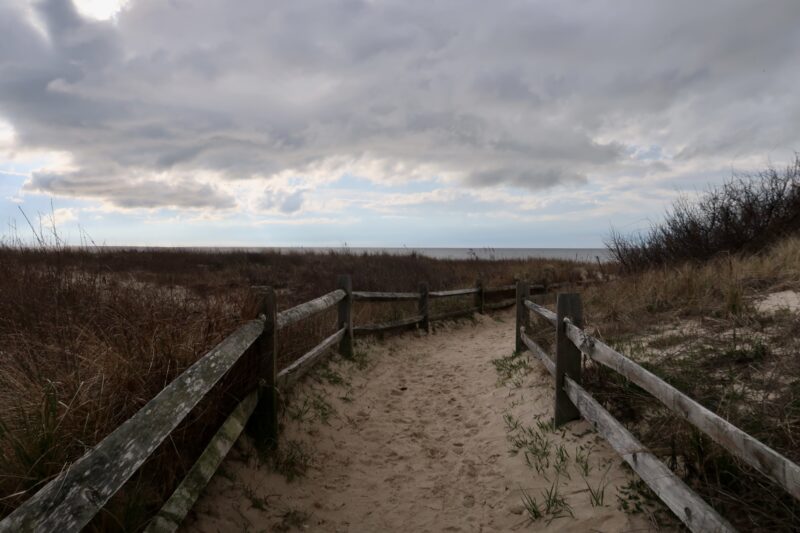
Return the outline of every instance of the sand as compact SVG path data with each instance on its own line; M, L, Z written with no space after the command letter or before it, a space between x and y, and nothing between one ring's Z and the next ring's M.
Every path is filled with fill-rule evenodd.
M545 432L554 449L561 444L570 456L565 474L557 474L552 465L541 474L527 465L522 454L512 454L504 414L510 414L528 427L550 418L553 405L552 378L534 361L524 379L501 384L491 360L509 355L513 348L513 315L507 312L438 328L432 335L408 333L382 341L368 341L359 348L369 354L368 367L360 369L348 362L330 363L335 374L322 370L299 385L290 397L280 444L286 450L291 442L300 442L312 459L305 476L289 481L273 471L269 461L261 462L244 436L209 485L186 524L185 531L403 531L652 531L643 514L630 516L618 509L618 488L633 479L617 455L584 421L571 422L561 431ZM555 484L575 516L530 520L520 501L524 489L544 508L543 491ZM595 488L607 482L603 506L591 506L589 491L574 459L578 445L590 450L588 484ZM342 375L349 383L332 385L318 376ZM326 417L325 402L332 408Z
M769 294L764 298L756 303L756 308L763 313L772 313L783 310L787 310L791 312L800 312L800 293L789 290Z

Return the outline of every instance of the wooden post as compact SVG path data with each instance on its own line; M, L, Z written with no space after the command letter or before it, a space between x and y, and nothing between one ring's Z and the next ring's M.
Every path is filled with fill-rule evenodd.
M526 349L520 334L520 327L528 325L528 312L527 308L524 304L524 300L528 297L529 291L529 284L525 281L517 280L516 285L516 306L515 351L520 352Z
M339 275L337 281L337 288L341 289L346 292L346 297L338 303L338 312L337 329L345 328L344 335L339 344L339 353L346 358L352 358L353 354L353 345L352 296L352 281L350 275Z
M423 316L420 326L426 333L430 333L429 311L428 284L424 282L420 282L418 290L420 296L418 304L418 314Z
M483 282L480 278L476 283L476 288L479 290L476 294L476 299L475 306L477 307L480 314L485 314L485 295Z
M265 322L263 331L252 347L256 352L259 363L258 403L250 420L250 429L259 443L273 448L277 443L278 431L278 407L276 383L277 369L277 310L275 293L271 287L252 287L246 312L254 317L265 316Z
M557 295L557 304L555 376L555 408L554 425L557 427L569 421L580 418L580 413L577 407L572 403L564 389L566 375L578 384L581 384L581 350L567 337L566 326L563 319L569 318L573 325L579 328L583 328L583 314L581 298L579 294L573 293L562 293Z

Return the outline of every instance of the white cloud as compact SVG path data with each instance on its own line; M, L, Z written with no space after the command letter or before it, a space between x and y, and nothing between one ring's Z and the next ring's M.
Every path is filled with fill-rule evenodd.
M354 206L392 217L421 211L426 204L454 214L472 211L551 219L573 202L590 217L650 209L669 199L670 185L696 183L731 167L746 170L789 155L800 146L800 72L796 67L800 2L777 0L763 4L746 1L504 2L463 1L428 2L328 0L285 2L198 0L188 3L153 0L80 0L76 8L67 0L44 0L38 4L3 3L0 10L0 169L28 176L25 192L91 200L107 211L187 210L190 220L226 220L230 216L316 219ZM436 191L403 193L325 188L347 174L383 187L428 182Z
M52 212L51 217L55 223L56 227L61 227L69 222L78 220L78 209L74 208L57 208Z
M76 6L78 10L82 15L96 19L102 20L106 20L111 18L118 14L125 6L129 0L74 0Z

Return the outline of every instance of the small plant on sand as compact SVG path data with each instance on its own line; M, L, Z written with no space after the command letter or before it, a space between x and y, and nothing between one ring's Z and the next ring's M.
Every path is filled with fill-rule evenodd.
M593 507L603 506L604 502L605 490L610 482L607 477L612 465L609 465L608 467L601 477L599 484L593 488L585 476L582 476L590 495L590 502Z
M543 420L542 421L541 416L536 416L536 422L537 428L543 433L555 433L556 430L553 419Z
M525 489L520 488L522 504L527 514L530 521L534 522L539 519L542 518L543 514L536 499L529 494Z
M330 416L335 413L334 409L327 399L318 393L314 393L311 397L312 407L315 412L317 417L322 423L327 425L329 422Z
M354 349L353 354L349 359L359 370L364 370L368 366L369 362L369 355L367 351L362 348L358 347Z
M510 381L515 387L519 387L522 383L520 378L526 375L530 372L530 365L526 354L519 352L515 352L508 356L491 360L499 376L500 383L504 384Z
M574 518L574 514L572 508L566 501L563 496L559 493L558 486L559 479L557 477L551 486L542 492L544 508L544 512L548 517L548 524L558 518L569 516Z
M310 419L311 417L310 413L311 409L311 405L308 398L306 396L301 404L294 404L287 406L286 411L289 417L293 420L303 422Z
M332 385L347 385L348 381L336 370L331 367L330 363L326 363L321 365L316 369L315 374L316 378L321 382L326 382Z
M284 476L289 483L297 478L304 476L308 468L312 462L312 455L306 447L301 441L293 440L289 440L280 444L272 453L273 466L276 472Z
M563 475L569 479L570 477L567 469L569 461L569 454L566 448L563 444L559 444L556 448L554 467L558 475Z
M325 397L316 392L310 392L299 405L291 405L287 407L287 414L294 420L302 422L308 422L316 419L320 421L324 424L328 424L330 416L335 413L334 409Z
M513 456L522 451L527 465L538 473L546 478L546 472L550 465L550 459L552 447L552 443L545 433L539 431L532 427L521 426L521 423L508 414L505 418L507 429L509 433L507 437L512 447L510 452Z
M504 413L503 418L506 428L507 432L511 433L512 432L516 432L520 427L520 421L514 418L514 416L510 413Z
M525 450L524 455L525 461L529 468L533 469L544 478L548 479L546 473L550 466L550 459L549 454L542 454L532 453Z
M574 456L575 462L582 477L588 477L591 470L591 466L589 462L589 458L591 454L592 448L591 444L587 449L582 445L577 445Z
M641 514L647 512L653 503L658 501L657 497L644 483L641 479L636 478L631 480L624 485L619 487L617 496L619 509L628 514Z
M250 500L252 507L256 509L261 511L266 510L267 506L267 497L258 496L256 492L252 486L244 484L243 487L243 491L246 497Z
M343 396L339 396L340 400L346 403L352 403L353 401L352 392L353 392L351 388L348 388Z

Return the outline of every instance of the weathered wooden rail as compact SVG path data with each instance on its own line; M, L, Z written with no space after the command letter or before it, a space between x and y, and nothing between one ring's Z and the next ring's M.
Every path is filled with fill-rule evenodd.
M620 353L582 330L582 306L579 294L558 294L556 314L529 299L527 285L520 281L517 286L517 316L516 329L517 351L528 349L554 377L556 393L553 422L558 425L583 416L599 432L653 491L692 532L723 532L734 531L733 527L644 446L617 420L581 386L581 353L596 362L614 370L652 395L672 411L708 436L728 451L777 483L795 498L800 500L800 467L796 464L698 403ZM531 312L556 328L555 360L528 335Z
M0 522L0 531L78 531L86 525L248 351L254 350L259 362L259 384L255 389L242 391L242 398L214 435L194 465L145 530L149 533L173 532L179 526L245 427L251 427L254 437L267 444L276 442L278 429L278 391L287 391L334 347L345 357L353 356L353 335L413 326L428 330L432 322L516 305L516 350L529 350L554 377L556 388L554 418L556 426L583 416L596 429L691 531L733 531L732 526L649 451L581 385L581 354L629 379L740 459L777 483L793 496L800 500L800 467L600 341L586 334L582 327L582 305L578 294L558 294L556 313L529 299L551 288L519 281L516 285L488 288L479 282L472 288L430 292L423 282L416 292L377 292L353 291L350 276L339 276L336 289L327 294L278 313L275 294L269 287L254 287L245 312L249 320L170 383L144 407ZM337 306L336 331L278 373L277 369L277 335L280 330ZM417 301L417 313L391 322L353 326L353 301L376 302ZM555 327L556 337L554 359L528 335L531 313ZM438 313L430 313L430 299L463 298L472 295L471 305ZM515 291L515 297L486 303L486 295L500 296Z
M384 302L418 300L418 314L392 321L380 323L359 325L354 328L354 333L371 333L399 328L419 324L422 329L428 329L430 321L436 321L468 316L477 313L483 313L487 310L495 310L510 307L516 305L516 298L505 299L495 302L486 302L486 295L516 291L517 285L506 285L492 288L486 287L478 280L476 287L443 291L429 291L426 284L420 284L419 291L402 293L392 292L353 292L353 299L359 301ZM441 299L467 296L474 295L474 302L472 306L430 314L430 299ZM537 294L545 291L545 285L532 285L528 287L531 294Z
M244 312L250 319L176 378L134 415L0 522L0 532L80 531L97 514L177 427L249 350L255 350L259 363L259 384L253 391L242 391L243 399L236 405L177 488L146 528L147 533L173 532L177 529L247 424L252 429L254 436L266 444L276 442L278 429L278 390L287 391L334 346L345 357L353 356L353 335L415 325L428 329L430 322L508 306L508 301L484 304L485 294L514 290L514 285L484 289L480 282L473 288L429 292L426 284L421 284L418 292L375 292L353 291L350 276L340 276L335 290L320 297L283 311L277 312L275 292L269 287L254 287ZM277 371L277 335L280 330L316 315L337 305L336 331L281 371ZM354 301L387 302L418 301L418 314L391 322L353 327L352 308ZM475 304L467 308L431 315L428 311L428 299L455 297L475 294Z

